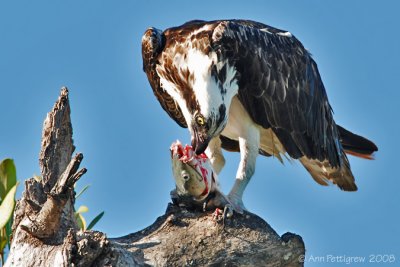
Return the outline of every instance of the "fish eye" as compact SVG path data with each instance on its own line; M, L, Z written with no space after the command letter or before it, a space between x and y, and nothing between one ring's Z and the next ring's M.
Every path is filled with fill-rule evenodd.
M196 118L196 123L200 126L204 126L205 124L205 120L203 116L202 115L198 115Z

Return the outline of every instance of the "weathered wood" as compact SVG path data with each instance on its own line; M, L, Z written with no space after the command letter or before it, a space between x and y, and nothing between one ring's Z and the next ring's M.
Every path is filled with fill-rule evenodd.
M192 208L185 198L180 204L178 199L174 198L174 204L168 204L167 211L146 229L123 237L108 239L104 233L93 231L79 231L75 219L73 205L75 198L72 185L87 171L84 169L78 170L83 157L80 153L72 159L73 145L68 90L63 88L60 96L44 123L40 161L42 179L31 178L26 181L22 197L17 203L14 215L13 238L9 255L5 266L212 266L303 266L301 259L305 252L304 244L300 236L288 233L280 237L266 222L256 215L246 212L242 215L236 214L223 223L210 212L206 213Z
M42 138L42 145L39 160L42 175L41 179L31 178L26 181L22 198L18 201L14 215L13 236L11 247L6 266L71 266L73 253L76 249L75 235L78 229L74 215L74 196L73 185L83 174L86 170L78 170L83 157L80 153L72 158L74 147L72 137L72 127L70 117L70 108L67 88L62 88L61 93L52 110L48 113L44 123Z
M70 116L70 109L68 93L68 89L64 87L61 90L60 96L53 107L52 111L48 113L43 125L41 149L39 157L39 162L42 175L42 181L45 191L48 192L55 184L70 162L72 154L75 149L72 137L72 126Z
M142 266L146 264L154 266L302 266L299 257L305 253L304 244L300 236L287 232L282 239L266 222L256 215L246 212L242 215L236 213L232 218L225 220L224 226L221 222L217 222L212 213L205 213L200 211L188 210L173 204L169 204L165 215L158 218L154 224L139 232L121 238L111 239L112 242L117 243L132 253L137 262Z

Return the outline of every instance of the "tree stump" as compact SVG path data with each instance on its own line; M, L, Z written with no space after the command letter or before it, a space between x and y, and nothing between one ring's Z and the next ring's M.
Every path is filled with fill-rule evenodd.
M42 178L31 178L25 181L25 189L21 198L17 203L14 214L13 235L10 251L5 266L302 266L305 252L304 244L301 237L287 232L281 238L262 218L250 213L236 214L222 223L214 218L211 214L169 203L165 214L159 217L153 224L141 231L118 238L107 238L105 234L97 231L82 231L78 229L74 214L75 193L73 187L74 183L87 171L79 168L84 155L80 154L72 155L74 150L68 93L67 88L62 88L60 96L45 120L43 129L41 150L39 160Z

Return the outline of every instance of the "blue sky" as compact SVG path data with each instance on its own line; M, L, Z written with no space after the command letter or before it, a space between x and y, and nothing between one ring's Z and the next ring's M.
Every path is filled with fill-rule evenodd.
M280 234L290 231L301 235L305 241L308 259L312 256L362 256L369 260L370 255L394 254L400 262L400 251L397 240L400 235L399 188L400 176L397 170L398 135L400 131L398 115L400 66L399 5L396 1L295 1L230 1L225 3L218 1L31 1L0 1L0 112L1 116L0 145L0 159L11 156L16 162L19 181L39 173L38 157L43 119L57 98L61 87L68 86L70 94L76 151L84 154L83 166L89 169L78 185L78 189L90 183L91 187L77 203L87 205L90 210L86 217L91 218L104 209L106 213L96 228L114 237L138 231L150 224L165 211L173 185L168 149L173 140L190 141L188 132L177 125L166 115L153 95L141 65L141 37L146 28L153 26L163 29L194 19L244 18L258 21L292 32L311 52L319 67L337 123L376 142L380 149L374 162L349 157L359 189L357 193L345 193L334 187L318 186L299 163L282 165L275 159L258 157L256 172L244 196L245 207L263 218ZM226 154L227 164L220 177L223 189L226 193L233 183L239 158L237 154ZM306 266L319 266L317 262L308 261Z

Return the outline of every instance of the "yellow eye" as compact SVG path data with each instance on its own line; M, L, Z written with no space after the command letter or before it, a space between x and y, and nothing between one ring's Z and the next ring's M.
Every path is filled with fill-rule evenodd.
M203 116L200 115L196 117L196 123L201 126L205 125L205 120Z

